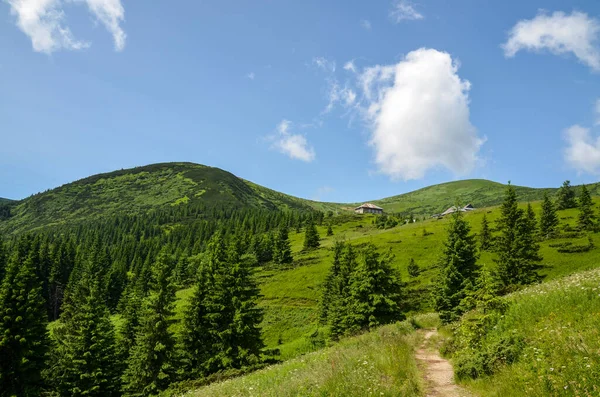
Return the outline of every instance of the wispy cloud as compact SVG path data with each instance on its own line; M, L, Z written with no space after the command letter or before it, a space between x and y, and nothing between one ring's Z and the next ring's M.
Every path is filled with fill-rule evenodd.
M392 8L390 12L390 17L397 23L407 20L420 20L424 18L424 15L417 11L415 4L407 0L396 0L393 4Z
M596 100L594 105L595 121L595 125L600 125L600 98Z
M596 19L590 17L585 13L575 11L570 14L562 12L555 12L550 15L541 11L535 18L528 20L520 20L511 30L507 41L503 46L505 57L514 57L520 50L526 50L538 52L546 50L553 54L560 55L571 53L582 63L597 71L600 71L600 49L598 45L600 30L600 22Z
M356 73L357 69L353 59L344 64L344 70L350 71L351 72Z
M364 19L360 21L360 25L363 29L367 30L371 30L372 26L371 22L368 20Z
M331 73L335 72L336 68L336 62L331 60L329 60L323 57L314 57L313 60L313 64L317 66L319 68L323 70Z
M293 159L301 160L307 162L312 162L316 157L316 155L313 147L309 145L305 137L300 134L295 134L291 132L292 123L288 120L284 119L278 124L276 129L277 133L276 136L272 137L274 141L273 147L282 153Z
M329 186L322 186L317 189L317 190L312 199L315 201L319 201L323 200L324 197L331 193L335 191L335 189Z
M251 80L254 80L255 78L256 77L254 72L251 72L247 74L246 77Z
M64 3L85 3L90 11L105 27L113 37L115 49L119 52L125 48L126 35L120 25L124 20L124 8L119 0L5 0L10 6L12 15L16 16L16 23L20 30L30 37L34 51L49 54L62 49L67 50L78 50L90 47L90 42L76 39L65 22L65 14L63 10Z

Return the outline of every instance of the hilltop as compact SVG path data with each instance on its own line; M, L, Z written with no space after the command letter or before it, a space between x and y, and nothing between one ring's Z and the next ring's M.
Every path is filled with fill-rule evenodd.
M326 203L304 199L281 193L246 180L218 168L192 163L179 162L175 163L161 163L94 175L29 197L19 201L0 199L0 205L11 208L0 219L0 232L21 232L46 226L92 220L117 214L144 214L157 209L167 209L179 206L210 208L285 210L309 211L314 210L327 211L352 210L357 203ZM389 213L400 213L427 216L441 212L455 203L457 199L463 203L470 203L479 208L491 206L499 204L506 185L488 180L475 179L450 182L431 186L411 192L377 200L370 201L382 207ZM557 188L541 189L517 186L516 190L520 200L525 202L539 200L545 191L552 195ZM592 195L600 195L600 184L589 185Z

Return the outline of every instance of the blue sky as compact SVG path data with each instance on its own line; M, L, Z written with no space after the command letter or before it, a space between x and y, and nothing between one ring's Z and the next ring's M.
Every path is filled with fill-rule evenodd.
M482 178L528 186L559 186L566 178L577 184L597 181L600 170L600 101L600 2L592 1L518 1L490 2L425 0L335 1L228 1L6 0L0 3L0 197L18 199L96 173L165 161L189 161L219 167L259 184L296 196L330 201L353 202L385 197L453 179Z

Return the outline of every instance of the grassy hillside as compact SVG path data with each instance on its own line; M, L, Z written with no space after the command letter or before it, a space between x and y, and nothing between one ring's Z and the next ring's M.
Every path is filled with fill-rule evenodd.
M119 213L142 213L155 209L199 203L208 207L217 206L243 208L284 209L308 209L316 207L326 209L324 205L282 194L246 181L220 169L191 163L163 163L95 175L30 197L12 204L11 218L0 223L0 230L21 231L54 224L83 220L88 220Z
M420 215L425 214L430 215L442 212L454 204L457 199L464 205L470 203L479 208L493 206L501 203L506 186L507 185L491 181L479 179L474 179L450 182L431 186L408 193L372 201L389 212L396 212L411 213ZM549 188L543 189L515 186L519 200L523 202L541 200L544 192L548 192L552 197L559 188ZM600 195L600 184L596 183L588 186L592 195ZM576 186L574 191L580 190Z
M370 333L344 340L334 346L240 377L209 385L184 395L192 397L262 396L267 397L304 396L421 396L423 388L413 353L417 342L417 335L410 324L405 322L384 326Z
M600 270L596 270L580 273L548 283L531 287L509 297L509 310L482 337L481 347L474 351L465 352L474 361L486 356L496 364L491 365L492 374L473 380L463 379L463 383L484 396L521 396L525 394L535 396L600 396L600 305ZM510 356L515 361L507 365L506 358ZM471 321L469 313L464 321ZM506 341L513 341L509 346Z

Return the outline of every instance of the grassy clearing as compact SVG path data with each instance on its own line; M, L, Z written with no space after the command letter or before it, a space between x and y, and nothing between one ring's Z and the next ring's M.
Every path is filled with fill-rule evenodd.
M532 287L510 296L511 306L495 327L486 334L483 341L483 349L494 345L498 345L498 341L516 340L521 342L517 350L517 360L510 365L502 364L503 358L500 354L497 358L498 364L495 374L474 380L462 380L465 385L484 396L521 396L525 395L538 396L600 396L600 298L600 270L596 269Z
M185 394L193 397L212 396L262 396L266 397L305 396L407 396L422 396L422 387L419 374L413 353L418 337L410 323L406 321L381 327L369 333L344 340L328 348L293 359L281 364L275 365L248 375L213 384Z

